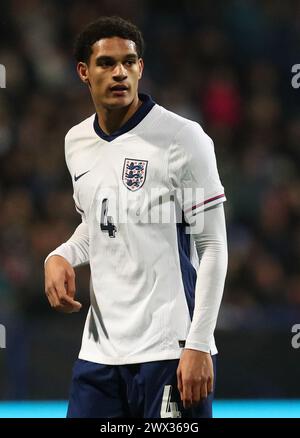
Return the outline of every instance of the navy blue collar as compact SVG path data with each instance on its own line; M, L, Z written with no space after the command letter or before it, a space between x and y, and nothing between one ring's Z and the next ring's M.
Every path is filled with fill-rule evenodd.
M107 141L110 142L119 136L129 131L139 124L150 111L154 107L155 103L149 95L143 94L138 94L139 98L142 102L142 104L127 122L119 129L112 134L108 134L103 131L99 125L97 116L97 112L95 115L94 122L94 129L98 136Z

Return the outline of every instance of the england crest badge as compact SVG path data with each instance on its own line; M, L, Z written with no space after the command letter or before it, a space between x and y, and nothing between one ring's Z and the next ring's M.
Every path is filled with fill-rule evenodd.
M131 191L135 191L141 188L145 182L147 169L148 161L144 160L130 159L126 158L124 161L123 172L122 179L125 186Z

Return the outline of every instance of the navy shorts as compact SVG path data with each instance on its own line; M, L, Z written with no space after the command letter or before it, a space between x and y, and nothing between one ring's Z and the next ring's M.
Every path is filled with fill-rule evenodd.
M214 392L194 407L184 410L177 387L177 378L176 373L179 361L178 359L126 365L103 365L79 359L74 364L67 418L174 418L212 418L212 404ZM216 354L213 358L215 382L216 378Z

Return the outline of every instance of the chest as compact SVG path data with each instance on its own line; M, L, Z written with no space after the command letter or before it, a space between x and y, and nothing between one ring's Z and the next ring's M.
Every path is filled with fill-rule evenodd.
M105 199L118 210L124 213L132 212L136 215L142 214L143 210L149 208L149 204L155 204L169 192L168 182L166 149L156 144L152 144L140 138L134 138L127 141L109 143L104 145L96 145L86 150L84 154L79 153L73 157L73 173L74 195L87 216L91 210L99 209Z

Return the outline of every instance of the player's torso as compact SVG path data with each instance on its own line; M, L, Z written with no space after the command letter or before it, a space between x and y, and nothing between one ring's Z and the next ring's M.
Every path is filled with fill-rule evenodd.
M74 180L74 192L75 198L89 223L95 219L100 223L104 213L115 218L116 223L123 222L127 219L133 222L137 220L151 208L150 201L152 201L152 209L159 196L163 197L169 193L169 187L167 173L167 152L164 144L154 144L138 136L126 134L109 143L98 142L92 143L82 156L78 150L78 156L73 158Z
M128 132L109 142L101 140L95 135L82 136L76 143L79 147L74 147L72 152L71 169L73 175L74 197L89 226L90 244L90 259L91 269L97 271L94 278L101 278L101 287L114 283L116 288L120 286L131 288L133 282L135 290L151 290L158 277L161 285L165 276L173 269L177 269L178 263L177 238L174 199L168 179L168 149L170 145L170 136L144 128L142 132Z
M92 276L92 310L87 325L84 337L87 350L98 348L90 340L90 320L93 319L98 335L101 339L102 360L109 361L108 357L127 355L129 350L137 362L150 354L150 361L154 350L162 358L176 357L178 353L178 339L184 339L190 320L181 275L178 247L174 198L168 177L168 152L174 133L167 125L165 130L153 127L150 123L147 129L130 131L109 142L101 140L90 130L87 135L78 134L78 138L74 139L68 154L69 167L73 176L74 197L88 224L90 243L90 264Z

